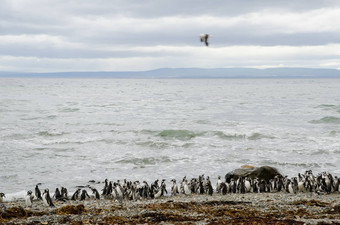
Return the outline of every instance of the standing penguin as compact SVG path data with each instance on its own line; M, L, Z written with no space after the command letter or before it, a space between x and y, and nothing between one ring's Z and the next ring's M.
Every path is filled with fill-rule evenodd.
M191 191L188 185L186 179L183 183L183 190L185 195L187 195L191 194Z
M171 195L175 196L175 195L179 194L178 187L176 183L176 181L177 180L173 179L171 180L173 184L172 185L171 191Z
M72 196L71 200L74 200L75 201L79 199L79 196L81 189L77 189Z
M108 185L109 187L108 183L108 179L105 179L104 183L105 181L105 183L104 187L102 191L102 195L105 195L103 196L108 195Z
M4 193L0 193L0 203L4 202L3 201L3 197L4 199L6 197Z
M61 199L62 197L60 192L58 188L56 188L55 193L53 197L57 200Z
M245 181L243 177L239 177L238 182L237 180L238 186L238 192L242 194L245 194L246 190L245 185Z
M97 189L96 188L92 188L90 186L90 190L91 189L93 194L94 194L95 198L96 199L100 199L100 195Z
M220 186L220 192L224 195L226 195L228 191L228 186L230 186L226 184L228 183L222 182Z
M38 186L40 184L37 184L35 188L35 195L36 199L37 199L40 200L38 199L42 200L41 192Z
M61 188L61 194L62 198L67 199L68 199L68 192L66 188L62 187Z
M166 187L164 180L163 180L159 189L157 193L155 193L154 198L158 198L162 196L164 196L165 191L167 194Z
M222 181L221 178L221 176L218 176L218 179L216 187L216 192L219 193L220 193Z
M208 194L211 196L213 195L213 187L212 187L210 179L207 179L206 185Z
M245 186L245 190L248 194L251 190L251 181L252 183L251 178L247 177L246 177L244 181Z
M262 193L266 192L266 181L265 180L261 180L259 184L259 192Z
M31 207L32 205L32 201L34 197L32 193L33 192L29 190L27 193L26 198L25 196L25 200L26 206Z
M80 200L83 201L90 198L90 197L87 192L86 190L82 190L81 197L80 195Z
M43 194L42 198L45 205L47 206L54 207L54 205L51 198L49 193L49 189L45 189L43 193Z

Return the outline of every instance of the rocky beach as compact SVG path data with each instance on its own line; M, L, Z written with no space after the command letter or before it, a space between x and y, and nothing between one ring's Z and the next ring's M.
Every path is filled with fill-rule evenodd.
M165 196L158 199L153 199L133 201L118 201L106 199L96 200L90 199L83 201L71 201L69 200L65 202L55 201L55 207L47 207L40 201L34 201L33 207L27 207L23 200L2 203L4 206L0 212L0 223L3 224L161 224L280 224L340 224L340 195L336 193L320 195L313 193L300 193L296 194L280 193L259 193L231 194L223 195L214 193L212 196L196 194L171 196Z

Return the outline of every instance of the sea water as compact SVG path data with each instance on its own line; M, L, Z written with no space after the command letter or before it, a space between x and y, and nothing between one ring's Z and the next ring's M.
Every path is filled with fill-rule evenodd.
M214 183L218 175L224 176L228 172L243 165L261 166L266 165L276 167L283 175L294 176L310 169L316 174L325 171L340 176L340 79L58 79L36 78L0 78L0 192L24 194L26 190L33 190L37 182L53 190L61 186L71 189L79 185L87 185L89 180L102 181L106 178L115 181L119 179L152 181L156 179L182 179L185 175L190 178L203 174L209 176Z

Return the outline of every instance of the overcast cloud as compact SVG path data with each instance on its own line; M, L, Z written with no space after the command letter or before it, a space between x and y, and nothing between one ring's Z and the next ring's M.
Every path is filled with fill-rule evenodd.
M63 0L1 0L0 15L0 71L41 72L84 71L129 71L146 70L167 67L202 67L206 68L249 67L263 68L272 67L289 67L340 68L340 1L334 0L325 1L303 0L298 1L246 0L242 1L214 0L207 1L195 0L84 0L79 1ZM212 35L209 48L199 41L200 33L208 33Z

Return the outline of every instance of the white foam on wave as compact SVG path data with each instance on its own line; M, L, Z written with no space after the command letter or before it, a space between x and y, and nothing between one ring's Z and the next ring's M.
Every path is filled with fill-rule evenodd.
M23 190L18 192L12 193L5 193L5 198L3 198L3 201L6 202L20 200L24 199L27 193L27 191Z

